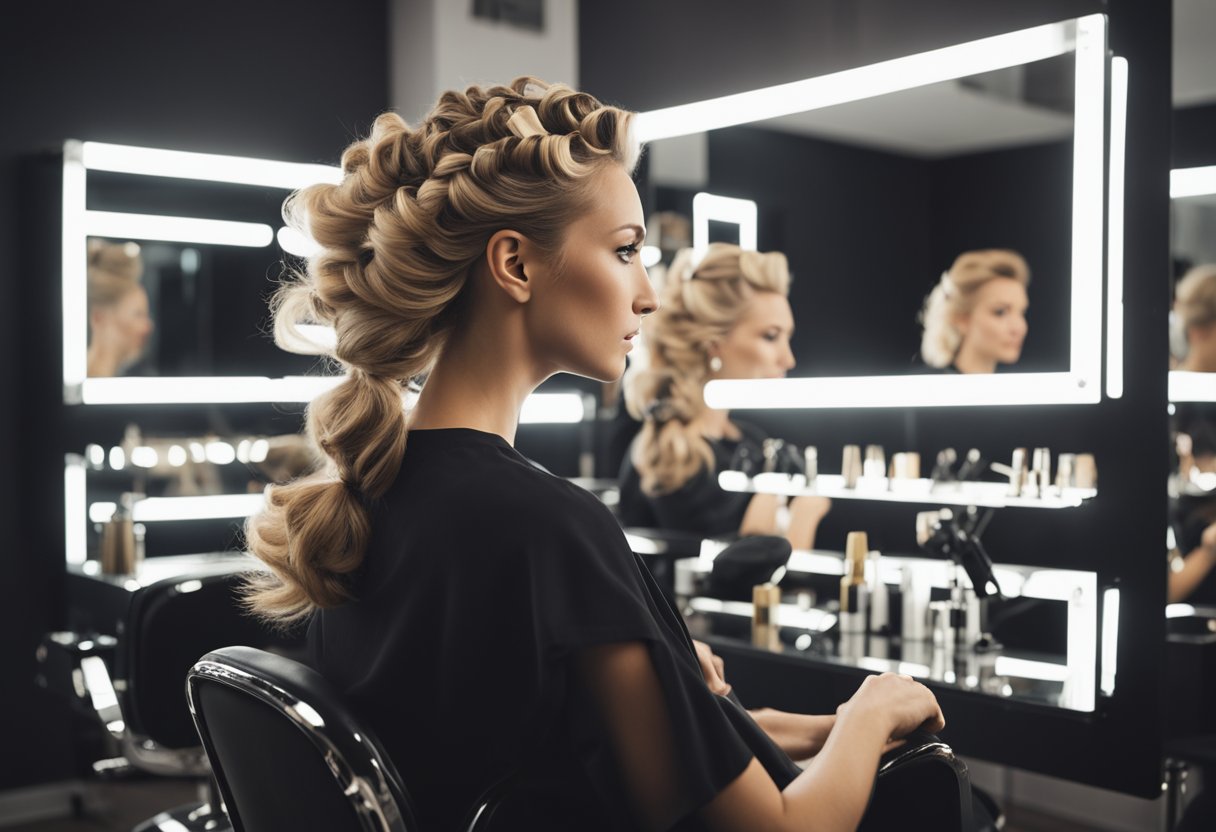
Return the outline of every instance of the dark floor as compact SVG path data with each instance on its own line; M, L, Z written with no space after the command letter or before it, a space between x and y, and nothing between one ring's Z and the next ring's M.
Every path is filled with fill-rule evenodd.
M6 832L10 829L26 832L129 832L137 825L164 810L198 801L198 788L193 782L166 778L115 781L92 786L87 809L80 818L42 821L15 827L4 827ZM1004 832L1106 832L1100 829L1008 806L1009 819Z

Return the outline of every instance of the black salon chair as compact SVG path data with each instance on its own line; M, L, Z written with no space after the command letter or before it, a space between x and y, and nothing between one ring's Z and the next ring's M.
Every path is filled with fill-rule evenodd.
M220 646L235 643L255 644L291 654L300 640L275 633L245 613L236 594L242 577L236 571L222 574L186 574L152 583L133 593L116 637L58 632L47 636L39 650L41 680L49 689L68 690L78 708L91 710L112 740L121 757L130 767L153 774L198 778L205 799L157 815L135 828L137 832L215 830L229 828L209 787L212 772L205 753L199 743L181 681L199 655ZM117 761L105 761L113 771Z
M413 832L419 829L409 796L395 768L372 733L351 714L337 691L319 674L301 663L254 648L235 646L209 652L187 674L187 694L198 733L211 760L216 781L233 828L239 832L275 832L298 829L323 829L329 832ZM487 791L475 804L465 821L466 832L487 832L510 785L506 781Z

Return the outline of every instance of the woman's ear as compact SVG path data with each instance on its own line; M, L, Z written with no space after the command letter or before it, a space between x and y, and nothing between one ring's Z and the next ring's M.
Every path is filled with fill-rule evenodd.
M523 234L510 230L500 230L490 237L486 249L486 261L491 281L517 303L527 303L531 297L532 287L528 273L532 248Z

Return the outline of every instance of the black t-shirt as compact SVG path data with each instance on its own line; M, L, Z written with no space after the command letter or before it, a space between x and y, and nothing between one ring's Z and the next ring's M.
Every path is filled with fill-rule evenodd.
M411 430L398 480L372 510L372 538L354 586L355 602L316 613L307 633L310 653L318 671L338 686L386 747L417 807L424 828L453 829L481 792L526 761L523 789L536 793L532 805L557 817L530 820L530 829L630 829L629 799L613 760L610 739L571 670L573 654L582 647L637 640L646 643L666 702L682 790L672 798L685 819L743 772L753 755L704 683L686 628L631 550L610 512L590 493L534 467L499 436L469 429Z
M729 468L741 444L753 444L755 458L759 458L760 448L767 437L761 429L748 423L735 421L742 435L740 439L707 439L714 455L714 471L703 467L682 486L671 493L651 496L642 492L640 476L632 461L632 453L625 454L620 473L620 499L618 510L623 525L682 531L714 537L738 533L752 494L725 491L718 484L717 474Z

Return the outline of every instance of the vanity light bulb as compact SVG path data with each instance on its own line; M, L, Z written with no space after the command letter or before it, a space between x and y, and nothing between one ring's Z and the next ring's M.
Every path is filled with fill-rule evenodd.
M106 459L105 450L100 445L90 444L86 448L86 454L89 462L92 467L97 468L104 466Z
M269 442L265 439L258 439L252 443L249 455L249 461L252 463L261 463L265 461L268 455L269 449Z
M249 439L243 439L238 445L236 451L236 457L239 462L244 463L249 463L249 454L251 443Z
M156 450L149 446L138 446L133 449L130 456L131 465L144 468L152 468L156 466L160 460Z
M110 449L109 456L109 461L110 467L114 470L121 470L125 468L126 464L126 457L122 447L115 446Z
M641 248L640 254L642 263L645 268L650 268L658 264L662 258L662 251L658 246L646 245Z
M190 442L189 445L190 455L193 462L199 464L207 461L205 450L202 444L198 442Z
M167 461L173 467L181 467L186 463L188 456L186 449L179 445L172 445L167 452Z
M236 458L236 453L234 448L228 443L221 441L214 441L206 443L205 452L207 461L217 465L226 465L232 463Z

